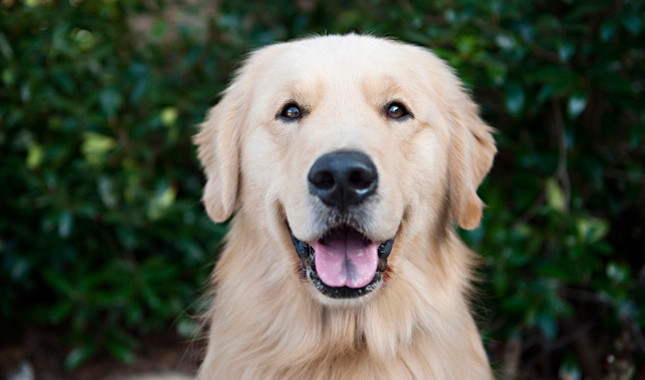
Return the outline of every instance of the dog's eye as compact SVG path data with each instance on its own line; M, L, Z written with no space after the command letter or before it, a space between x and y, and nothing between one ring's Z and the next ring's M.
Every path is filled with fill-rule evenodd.
M411 115L405 106L399 102L393 102L388 104L385 108L385 112L388 117L392 119L402 119L407 117Z
M288 103L283 106L278 116L282 119L287 121L291 121L299 119L303 116L303 112L301 108L295 103Z

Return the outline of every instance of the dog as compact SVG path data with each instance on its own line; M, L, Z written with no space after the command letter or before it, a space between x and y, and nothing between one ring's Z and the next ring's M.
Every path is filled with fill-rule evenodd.
M262 47L247 58L217 105L210 110L194 139L207 180L202 198L207 214L217 223L231 219L223 250L212 275L214 300L206 316L209 327L206 355L196 377L203 379L491 379L492 372L469 306L476 255L459 240L454 225L473 230L481 222L483 203L475 192L492 165L496 149L491 128L480 118L478 108L448 65L427 49L377 37L352 34L320 36Z

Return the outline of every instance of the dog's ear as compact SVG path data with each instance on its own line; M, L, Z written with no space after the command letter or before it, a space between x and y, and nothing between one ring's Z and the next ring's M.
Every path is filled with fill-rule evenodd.
M240 165L239 160L239 141L240 127L244 120L245 110L244 101L247 97L243 88L243 77L239 75L226 90L223 97L217 105L209 110L206 120L200 125L200 130L194 137L194 142L198 147L198 155L207 177L207 182L204 190L203 201L208 215L216 222L223 222L231 216L235 208L237 197Z
M452 215L457 224L464 229L472 230L478 226L482 217L483 203L476 193L478 186L491 168L496 149L492 133L493 129L487 125L479 116L478 108L466 93L461 88L456 100L451 104L455 107L451 110L453 122L453 133L451 138L450 153L448 157L449 193Z

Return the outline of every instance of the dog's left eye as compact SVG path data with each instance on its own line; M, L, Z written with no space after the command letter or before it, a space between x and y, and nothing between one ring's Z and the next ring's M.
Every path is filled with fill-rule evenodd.
M290 102L284 105L280 112L278 116L282 119L286 121L291 121L299 119L303 116L303 112L301 108L295 103Z
M403 119L411 115L405 106L399 102L393 102L388 104L385 108L385 112L388 117L392 119Z

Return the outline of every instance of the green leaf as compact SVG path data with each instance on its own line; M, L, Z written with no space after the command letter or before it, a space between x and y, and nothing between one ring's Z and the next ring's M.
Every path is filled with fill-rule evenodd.
M0 53L7 61L11 61L14 57L13 50L6 37L4 33L0 32Z
M35 143L31 143L28 148L27 154L26 163L27 168L31 169L35 169L39 167L44 157L44 150L42 145Z
M129 302L128 306L126 310L126 318L128 325L133 326L138 326L143 322L144 318L144 314L138 302Z
M114 208L117 204L118 200L118 196L116 191L114 185L112 178L108 176L101 176L98 180L98 189L100 197L104 204L109 208Z
M25 276L29 273L32 268L28 258L24 257L14 257L13 260L6 259L5 264L7 268L9 274L9 278L14 281L25 281ZM4 244L0 244L0 252L2 252L4 248Z
M55 325L59 324L66 320L72 313L74 310L74 305L70 300L66 300L58 303L51 308L49 312L49 321Z
M112 340L106 344L106 348L110 354L121 361L126 363L130 363L134 362L135 358L133 351L129 344L125 342L121 342Z
M161 18L157 18L159 19L154 20L152 27L151 34L156 38L161 38L166 34L167 28L167 24L165 20Z
M123 102L123 100L121 95L116 88L110 87L103 90L100 95L100 102L101 108L107 117L113 117L121 106Z
M558 374L558 379L577 380L582 380L582 375L578 364L575 355L570 353L567 354L560 367Z
M554 340L557 336L558 332L558 326L557 321L553 314L547 313L539 313L536 317L536 324L545 338L550 341Z
M52 270L47 270L42 273L44 279L46 283L57 291L66 296L66 297L70 297L74 291L74 288L69 281L65 278L59 273Z
M557 83L549 83L543 86L538 93L536 99L539 103L543 103L547 100L555 97L561 93L565 90L566 85L563 86L562 82Z
M506 34L498 34L495 38L496 43L501 49L506 50L510 50L516 47L516 42L513 38Z
M638 35L642 28L642 19L641 21L642 14L636 13L626 13L622 20L621 20L623 25L630 33L634 35Z
M547 204L550 209L560 212L564 212L566 208L565 201L565 197L564 193L562 189L554 178L549 178L546 182L546 190Z
M623 264L619 264L615 262L610 262L606 267L606 273L607 277L613 281L613 282L618 284L623 283L630 277L629 272L629 267Z
M107 153L116 146L116 140L110 137L94 132L85 132L81 149L86 161L91 165L97 167L103 164Z
M170 208L174 203L176 196L176 188L163 184L158 187L154 198L149 201L147 213L148 217L152 220L156 220L162 217L166 210Z
M95 345L92 343L87 343L83 345L75 348L70 351L65 360L65 369L72 370L77 368L84 363L95 353L96 349Z
M525 95L524 91L522 87L516 84L511 84L506 88L505 95L505 102L506 108L512 115L517 116L521 113L524 108L525 102Z
M76 43L79 48L84 51L89 50L95 45L96 39L93 33L85 29L76 28L72 30L71 35L72 40Z
M21 100L25 103L29 103L31 101L32 97L32 91L29 83L22 83L20 87L20 96Z
M58 233L61 238L66 239L69 235L73 227L73 219L72 214L68 211L63 211L59 217L58 226Z
M456 41L457 48L460 53L467 56L472 54L476 48L477 40L476 36L470 35L463 35Z
M576 220L576 229L580 240L589 243L595 243L599 241L605 237L609 229L609 224L606 220L598 218L590 217L581 217Z
M138 238L136 233L131 226L124 225L116 226L116 235L120 242L126 249L131 250L137 246L138 242Z
M613 20L608 20L610 21L604 21L601 26L600 31L600 35L602 42L606 42L610 41L613 37L615 32L616 24Z
M575 45L573 42L569 41L563 41L558 44L558 55L559 59L563 62L568 62L575 52Z
M143 288L143 297L148 307L153 310L158 310L162 307L163 303L162 304L161 300L155 293L152 286L147 286Z
M176 324L176 330L179 335L186 338L194 338L198 336L200 332L199 325L194 319L188 318L181 318Z
M508 67L502 62L492 61L486 64L486 70L488 75L493 81L497 85L502 85L507 75Z
M587 96L583 94L578 93L571 96L568 101L567 108L567 113L570 118L575 119L582 113L586 107L587 103Z
M162 110L161 115L162 124L167 127L174 126L178 117L178 111L176 107L167 107Z
M4 84L8 87L9 87L14 84L15 78L15 73L13 69L9 68L4 68L6 69L3 69L0 75L0 78Z
M176 190L172 187L167 187L162 193L158 194L157 201L158 199L158 203L161 207L166 208L170 207L174 202L176 195Z

